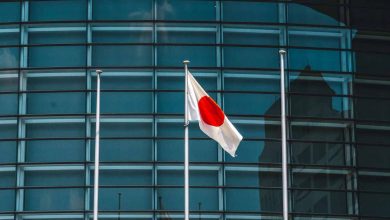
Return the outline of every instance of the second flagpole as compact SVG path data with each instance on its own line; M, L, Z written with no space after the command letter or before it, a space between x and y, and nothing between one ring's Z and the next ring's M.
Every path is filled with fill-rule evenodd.
M184 198L185 218L183 219L188 220L189 220L189 145L188 128L189 124L188 109L188 65L191 61L185 60L183 62L185 69L185 107L184 112L185 110L184 117L184 131L185 135L184 140Z
M282 49L280 51L279 49L280 59L280 65L281 73L280 77L281 95L281 122L282 144L282 180L283 202L283 218L284 220L288 220L288 182L287 171L288 173L287 164L287 150L286 119L286 109L285 102L286 104L285 91L285 74L284 57L286 53L286 51Z
M94 174L94 193L93 214L93 220L98 220L98 200L99 180L99 159L100 131L100 76L102 72L101 70L96 70L97 80L96 102L96 121L95 142L95 153Z

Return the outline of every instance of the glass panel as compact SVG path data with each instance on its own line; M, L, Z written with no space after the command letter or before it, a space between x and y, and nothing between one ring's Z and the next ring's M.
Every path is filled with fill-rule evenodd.
M60 93L27 93L27 114L80 114L85 112L86 100L86 94L79 92L72 92Z
M361 120L369 120L386 121L390 121L390 117L389 113L390 109L390 100L377 99L361 98L356 98L355 104L356 114L356 119Z
M292 162L298 164L311 164L331 166L340 166L345 164L345 147L343 144L327 143L291 143Z
M390 192L390 176L384 176L389 174L384 173L384 174L379 173L375 173L371 175L367 175L361 174L358 176L359 180L359 190L366 191L386 192Z
M152 170L122 170L116 169L111 171L109 167L105 168L102 168L99 175L99 180L101 185L115 186L134 185L152 185ZM94 174L92 170L90 177L90 179L92 186L94 183Z
M120 139L116 140L111 140L100 140L100 161L105 162L131 162L148 161L152 161L152 157L153 153L152 151L153 145L153 140L124 140ZM92 144L91 158L93 158L95 146L94 148L94 141Z
M207 1L189 0L157 0L157 20L189 20L193 21L202 20L212 21L216 19L216 1L211 1L205 0Z
M1 48L0 49L0 68L15 68L19 67L19 48L17 47L11 47L7 48L3 47Z
M261 171L239 171L230 170L226 171L226 186L243 187L282 187L281 177L281 173L280 173L265 171L259 170Z
M307 24L330 25L341 25L342 20L342 16L340 14L341 9L336 6L326 5L312 4L314 5L302 3L304 4L287 3L288 10L287 8L288 14L288 22L292 23L301 24Z
M66 211L73 210L75 211L84 209L84 188L62 188L60 189L25 189L24 192L25 199L24 202L24 210L29 211Z
M44 46L42 47L30 47L28 55L29 65L31 67L77 67L86 65L86 46Z
M278 66L279 64L278 49L272 48L248 47L238 47L228 46L230 47L225 46L223 49L224 56L224 63L225 67L246 68L279 68Z
M247 212L282 212L282 190L254 189L226 189L226 208L228 211Z
M356 69L357 72L362 73L376 75L383 75L387 76L389 73L388 74L388 69L386 65L386 62L390 59L390 55L388 54L370 52L366 52L356 51L358 52L354 52Z
M16 183L16 172L12 171L0 171L0 187L4 188L7 187L15 187Z
M278 4L276 3L263 2L237 1L223 1L223 20L226 21L250 22L274 22L272 23L278 22Z
M390 198L389 194L375 193L359 193L359 203L360 213L361 215L372 216L378 216L386 218L390 218L390 211L388 207L388 204L390 204Z
M10 77L6 77L2 78L2 74L0 74L0 92L5 91L17 91L18 89L18 77L16 76Z
M93 20L148 20L152 19L152 0L141 0L143 1L136 0L116 0L114 1L110 0L100 0L96 1L93 1Z
M84 170L56 170L54 171L25 171L25 186L76 186L83 185L84 183Z
M1 94L0 92L0 102L2 106L0 109L0 115L16 115L18 111L18 95L16 94Z
M280 93L280 81L279 76L273 75L267 75L255 74L248 76L243 74L239 74L232 76L226 75L230 73L224 73L224 91L237 91L260 92L275 92L275 94Z
M6 27L3 28L5 29L1 28L0 29L0 45L15 45L19 44L19 34L20 36L19 30L18 28L12 27L12 32L7 32ZM14 32L15 29L18 32ZM1 8L1 3L0 6Z
M350 8L351 14L351 23L353 27L361 29L382 29L389 30L390 28L390 19L388 15L388 5L386 1L386 7L380 6L374 8L372 4L375 4L375 0L374 2L366 2L364 7L354 7L355 0L354 2L353 0L351 10ZM368 8L367 5L371 5Z
M218 171L200 170L191 170L190 186L217 186L218 184ZM174 186L183 185L184 181L183 176L183 170L160 170L159 169L157 177L158 176L157 182L158 180L158 185L163 185Z
M0 164L3 163L12 163L16 162L17 145L16 141L0 141ZM2 130L0 127L0 131Z
M41 31L38 26L37 29L33 26L29 28L29 44L53 44L78 43L82 43L86 42L86 31L80 31L80 29L86 29L82 26L68 27L49 27L43 26L42 28L47 31ZM39 31L35 31L38 29Z
M15 124L4 124L0 123L0 138L2 139L17 138L17 126L15 121ZM0 122L2 122L1 119Z
M26 141L26 161L29 162L81 162L85 160L85 141L81 140L32 140L30 141Z
M334 141L348 141L346 137L345 136L346 128L338 127L324 127L309 125L305 126L293 126L291 132L292 138L300 140L306 140L325 141L329 142Z
M152 123L130 122L122 122L118 123L110 122L101 122L100 127L101 137L105 138L106 137L141 137L145 138L152 137ZM95 138L95 125L94 123L91 127L92 134L90 135Z
M293 175L293 181L292 183L293 187L302 188L328 189L332 189L339 190L346 189L346 176L342 175L333 174L315 173L302 173L294 172Z
M84 124L76 123L59 123L53 122L51 123L39 123L27 124L26 127L26 137L29 138L39 138L68 137L72 138L79 137L84 137L85 131Z
M0 204L0 211L4 212L13 211L15 210L15 190L0 190L0 198L2 198L2 202Z
M239 132L245 137L239 146L236 153L237 157L231 157L229 156L225 157L225 161L232 163L281 163L281 143L277 141L261 141L247 140L245 139L251 137L245 136L247 133L239 129ZM272 126L269 128L267 128L267 133L271 132L269 135L271 136L276 133L271 134L273 129ZM261 132L258 129L254 128L259 132ZM281 129L276 127L275 129ZM261 138L260 136L256 138ZM237 128L236 124L235 125ZM279 132L280 135L280 131Z
M30 8L29 15L31 21L52 21L65 20L63 21L72 20L86 20L87 8L87 1L69 0L61 0L43 1L35 0L29 2L29 10Z
M294 206L293 210L296 212L314 213L333 214L347 214L347 192L327 191L320 191L298 190L293 190L293 201Z
M341 51L320 50L298 49L289 49L289 56L290 60L289 64L291 69L308 71L312 70L319 71L341 71L341 65L342 67L341 58Z
M99 189L99 210L109 210L118 211L118 194L121 193L121 210L135 211L146 210L152 210L152 200L153 192L152 188L119 188L103 188ZM94 208L93 207L93 194L91 191L90 196L90 209ZM110 200L112 202L106 202Z
M383 144L387 145L389 143L390 139L390 131L387 127L375 126L359 126L358 124L356 131L356 142L360 143L373 144Z
M390 168L390 147L381 146L365 145L358 145L358 155L357 153L358 166L362 167L377 168Z
M152 27L147 24L139 24L139 26L134 26L137 24L129 24L126 26L119 26L118 27L116 23L114 27L96 26L92 27L92 42L97 43L152 43Z
M5 2L5 1L0 3L0 22L15 22L20 21L20 3L19 1L15 2Z
M110 67L117 66L150 66L152 65L153 55L153 51L151 46L135 46L118 45L114 46L93 46L92 55L92 65L97 66L106 66Z
M280 94L260 94L238 93L224 93L224 110L227 115L231 114L238 115L280 115Z

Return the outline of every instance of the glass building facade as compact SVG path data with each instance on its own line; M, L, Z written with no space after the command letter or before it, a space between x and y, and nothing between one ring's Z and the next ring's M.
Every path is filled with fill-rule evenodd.
M96 78L95 69L102 69L101 169L100 182L100 219L183 219L183 161L184 59L191 59L190 70L202 85L220 105L244 137L235 159L229 156L199 130L197 122L190 125L190 197L191 219L213 220L282 219L279 48L286 48L287 78L289 189L290 219L390 219L390 74L388 66L390 59L390 3L386 0L303 0L296 1L246 0L27 0L8 1L0 1L0 219L39 220L92 219Z

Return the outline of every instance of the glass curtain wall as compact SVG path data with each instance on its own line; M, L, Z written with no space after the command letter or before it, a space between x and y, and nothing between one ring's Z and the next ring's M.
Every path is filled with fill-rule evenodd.
M183 219L183 163L184 59L190 59L190 70L204 88L220 105L244 137L235 158L230 157L212 140L202 133L195 122L190 124L190 199L191 219L215 220L282 219L279 48L287 49L287 82L289 177L289 212L292 219L388 219L390 199L390 94L390 79L386 61L390 59L390 19L388 15L390 5L387 1L347 0L290 1L172 0L7 0L0 3L0 219L33 220L92 219L96 90L96 69L102 69L101 120L100 219Z

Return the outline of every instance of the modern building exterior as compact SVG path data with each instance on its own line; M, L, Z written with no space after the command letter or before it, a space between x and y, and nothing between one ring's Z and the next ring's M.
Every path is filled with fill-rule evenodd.
M32 0L0 1L0 219L39 220L92 219L96 88L96 69L102 69L101 120L100 219L184 219L183 163L184 59L190 59L190 71L220 105L244 137L234 159L200 131L196 122L190 128L190 197L191 219L213 220L282 219L279 48L286 48L287 82L289 177L289 213L291 219L360 219L365 220L390 219L390 16L390 2L386 0L303 0L296 1L248 0Z

